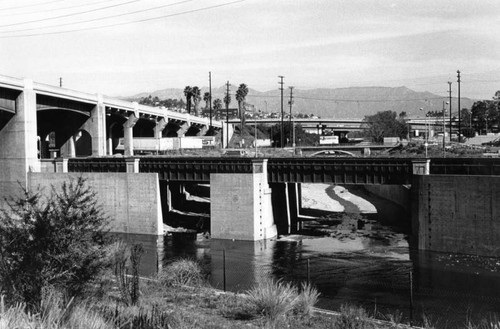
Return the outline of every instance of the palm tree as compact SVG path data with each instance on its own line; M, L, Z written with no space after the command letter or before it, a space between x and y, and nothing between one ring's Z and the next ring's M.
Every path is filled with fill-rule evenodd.
M192 89L192 96L194 104L194 115L197 116L199 115L199 104L202 98L201 97L201 92L199 88L200 87L194 86Z
M240 131L243 132L243 127L245 124L245 99L248 93L248 88L246 84L240 84L240 85L236 93L236 99L238 102L238 112L240 119L241 127Z
M208 110L210 103L210 94L209 92L205 92L203 96L203 101L205 101L205 109Z
M229 111L228 109L231 102L231 98L230 94L226 94L224 97L224 103L226 107L226 114L228 120L229 117Z
M186 110L189 115L191 111L191 99L193 91L193 88L189 86L186 86L184 90L184 94L186 97Z
M213 107L214 111L216 114L217 120L221 112L222 108L222 101L218 98L213 101Z

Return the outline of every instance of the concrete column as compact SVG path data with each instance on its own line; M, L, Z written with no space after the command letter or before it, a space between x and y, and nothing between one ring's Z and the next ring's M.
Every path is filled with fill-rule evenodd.
M98 102L94 108L91 112L89 133L90 133L92 140L92 156L102 156L106 155L106 119L105 106L103 102L103 96L100 94L98 94Z
M33 84L32 80L24 80L24 88L15 101L16 113L0 131L0 203L3 202L3 198L14 195L15 191L19 191L19 183L27 189L28 183L27 173L31 171L36 172L40 172L40 162L38 158L37 135L36 94L33 89Z
M188 122L182 123L184 124L179 125L179 128L177 132L177 136L180 137L185 137L185 133L187 132L190 127L190 123Z
M229 124L229 127L227 126L225 122L223 122L222 125L222 133L223 139L221 145L222 143L223 148L227 148L228 146L226 142L227 141L229 141L230 142L234 132L234 126L231 124Z
M287 183L288 204L290 217L289 220L290 233L297 233L299 229L298 221L299 211L299 198L298 183Z
M413 161L412 159L413 174L416 175L429 175L430 173L430 159L414 159Z
M154 138L162 138L162 133L168 123L168 120L165 118L160 119L162 120L157 121L156 125L154 129Z
M267 159L258 159L253 162L253 173L249 174L211 174L210 178L211 190L211 235L213 239L224 239L247 240L254 241L267 239L277 236L277 231L274 222L271 201L271 192L267 180Z
M270 184L272 191L272 203L273 213L279 234L288 234L295 233L300 229L298 221L298 217L300 212L301 203L300 199L301 199L300 185L297 183L274 183Z
M66 158L59 158L55 160L55 171L58 173L68 173L68 159Z
M68 146L68 152L69 152L68 156L73 158L76 157L76 153L75 142L74 136L71 136L67 142Z
M106 151L107 149L107 155L112 155L113 149L113 141L111 137L107 138L107 146Z
M133 156L134 154L133 143L133 128L138 120L138 114L136 117L136 114L131 114L128 119L123 125L124 129L124 155L127 156Z
M127 158L125 159L126 165L126 172L129 173L139 173L139 163L140 159L136 158Z
M200 131L195 135L199 136L205 136L209 128L208 126L202 126L201 128L200 126Z

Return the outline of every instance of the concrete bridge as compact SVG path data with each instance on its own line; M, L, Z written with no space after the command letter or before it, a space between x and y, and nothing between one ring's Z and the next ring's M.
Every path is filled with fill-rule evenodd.
M172 134L202 133L223 128L219 121L210 128L207 120L183 114L153 109L99 95L91 95L12 78L0 77L0 200L20 194L20 186L29 189L54 186L80 175L86 177L89 185L97 192L106 212L113 221L111 230L116 232L163 235L163 211L172 205L182 192L182 184L187 181L209 182L211 187L211 212L212 238L258 240L275 237L279 228L281 232L294 232L297 228L297 215L300 209L300 184L306 182L325 182L339 184L366 184L379 189L379 193L392 200L401 197L401 185L411 185L406 203L411 210L414 238L419 249L497 256L500 251L500 174L498 159L427 159L414 161L406 159L308 159L304 158L258 159L222 157L181 159L177 158L133 157L133 137L139 135L162 136ZM107 157L117 138L125 138L125 158ZM39 159L44 147L55 150L58 159ZM87 159L75 159L74 155L93 155Z
M91 158L46 160L43 166L46 172L57 172L49 174L31 174L30 183L44 186L82 174L90 180L94 187L104 198L104 202L113 205L107 208L114 218L126 218L118 220L118 226L121 231L131 230L135 233L161 234L162 211L169 209L182 197L184 183L192 182L209 183L211 190L211 232L213 238L248 240L259 240L273 237L278 233L294 233L299 229L297 218L300 211L301 183L330 183L342 185L365 185L372 191L407 208L411 214L413 245L418 249L495 256L500 250L500 163L499 159L473 158L428 159L366 158L359 159L347 158L276 158L270 159L226 157L212 158L191 157L187 158L143 157L139 158ZM118 208L117 203L128 210Z

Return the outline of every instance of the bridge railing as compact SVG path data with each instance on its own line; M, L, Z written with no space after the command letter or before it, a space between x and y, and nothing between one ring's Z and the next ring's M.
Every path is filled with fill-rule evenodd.
M68 171L71 172L126 172L126 163L124 158L71 158L68 162Z
M387 159L373 158L369 159L339 158L332 159L324 158L306 158L302 159L296 158L281 158L277 159L269 159L268 164L268 176L269 182L325 183L346 184L410 184L412 175L412 162L408 159Z
M430 162L430 174L445 175L500 175L500 159L482 158L432 158Z
M186 181L209 182L211 173L252 173L252 158L225 158L217 157L207 158L187 157L183 158L161 157L155 157L153 158L141 158L139 165L139 172L154 172L159 174L159 180L180 181Z

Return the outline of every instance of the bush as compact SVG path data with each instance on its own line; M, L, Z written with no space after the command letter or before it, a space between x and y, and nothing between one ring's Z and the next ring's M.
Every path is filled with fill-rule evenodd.
M263 315L268 319L270 323L275 323L281 317L283 317L292 310L298 296L297 290L290 283L286 283L280 280L276 281L272 279L267 279L252 288L252 289L247 292L249 299L254 306L257 313Z
M203 285L205 282L200 265L196 262L191 260L186 259L183 259L172 262L160 271L158 275L158 279L161 284L165 286L180 286L184 285L197 287Z
M371 321L370 317L367 312L363 308L350 305L342 305L340 309L340 315L336 318L335 323L335 328L344 329L374 329L375 325Z
M108 242L106 235L108 221L97 204L96 194L85 184L83 177L65 184L58 190L53 187L49 196L43 200L40 191L32 192L23 189L23 197L13 200L8 200L9 208L0 211L0 274L1 290L11 302L25 302L30 307L40 304L43 287L52 286L72 296L78 295L90 281L92 281L107 264L106 249Z
M320 294L313 286L308 283L304 282L301 286L301 292L298 296L293 307L294 313L303 316L309 317L313 315L314 311L314 306L317 302Z

